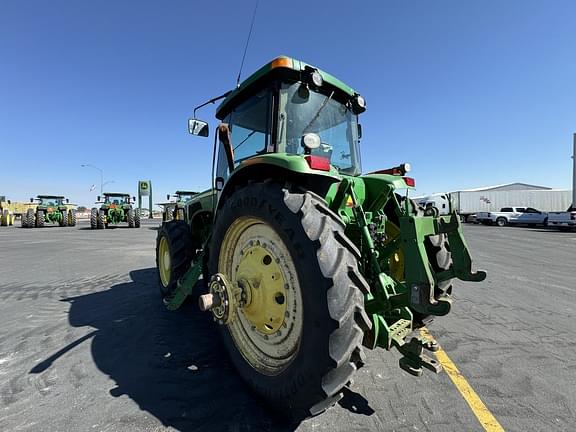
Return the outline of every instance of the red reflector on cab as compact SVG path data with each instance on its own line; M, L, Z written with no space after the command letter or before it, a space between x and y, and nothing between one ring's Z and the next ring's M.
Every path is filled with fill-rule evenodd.
M405 182L407 186L411 187L415 187L415 182L414 178L408 177L403 177L403 179Z
M311 155L306 155L305 158L308 164L311 169L326 171L330 171L330 163L329 159L323 157Z

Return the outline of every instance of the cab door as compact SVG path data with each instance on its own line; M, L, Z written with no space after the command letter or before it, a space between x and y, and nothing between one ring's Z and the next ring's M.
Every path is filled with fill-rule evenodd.
M544 218L544 217L543 213L536 209L532 208L527 208L525 212L527 216L527 223L535 224L542 223Z

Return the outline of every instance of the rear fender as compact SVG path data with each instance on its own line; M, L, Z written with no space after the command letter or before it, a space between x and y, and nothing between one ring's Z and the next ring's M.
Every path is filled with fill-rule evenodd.
M276 180L284 182L288 182L302 187L319 195L325 197L331 185L341 180L341 177L333 167L330 171L323 171L311 169L302 155L294 155L279 153L274 153L253 157L243 162L232 172L219 196L218 207L219 209L226 198L231 195L236 187L246 184L252 181L257 181Z

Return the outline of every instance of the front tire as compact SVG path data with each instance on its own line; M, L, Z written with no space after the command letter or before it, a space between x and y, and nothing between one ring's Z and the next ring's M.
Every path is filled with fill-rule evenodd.
M498 227L503 227L507 225L508 223L506 219L507 218L502 217L498 217L500 218L497 218L496 223Z
M175 290L178 279L189 269L192 258L195 251L189 227L184 221L170 221L162 224L158 231L156 243L156 265L158 274L158 278L161 294L163 298L171 295Z
M324 200L311 192L292 192L274 183L256 183L242 187L226 200L216 219L211 243L209 265L211 274L222 273L230 282L253 285L250 304L238 309L233 320L220 328L227 351L243 379L272 407L297 419L321 413L340 399L341 391L363 360L362 342L364 331L370 327L370 322L364 311L362 294L370 289L358 269L359 251L344 234L344 224L327 206Z

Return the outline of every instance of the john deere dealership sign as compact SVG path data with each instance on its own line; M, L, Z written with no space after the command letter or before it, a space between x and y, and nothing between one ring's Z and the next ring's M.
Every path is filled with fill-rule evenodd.
M139 195L142 196L149 196L151 187L150 181L139 181Z

